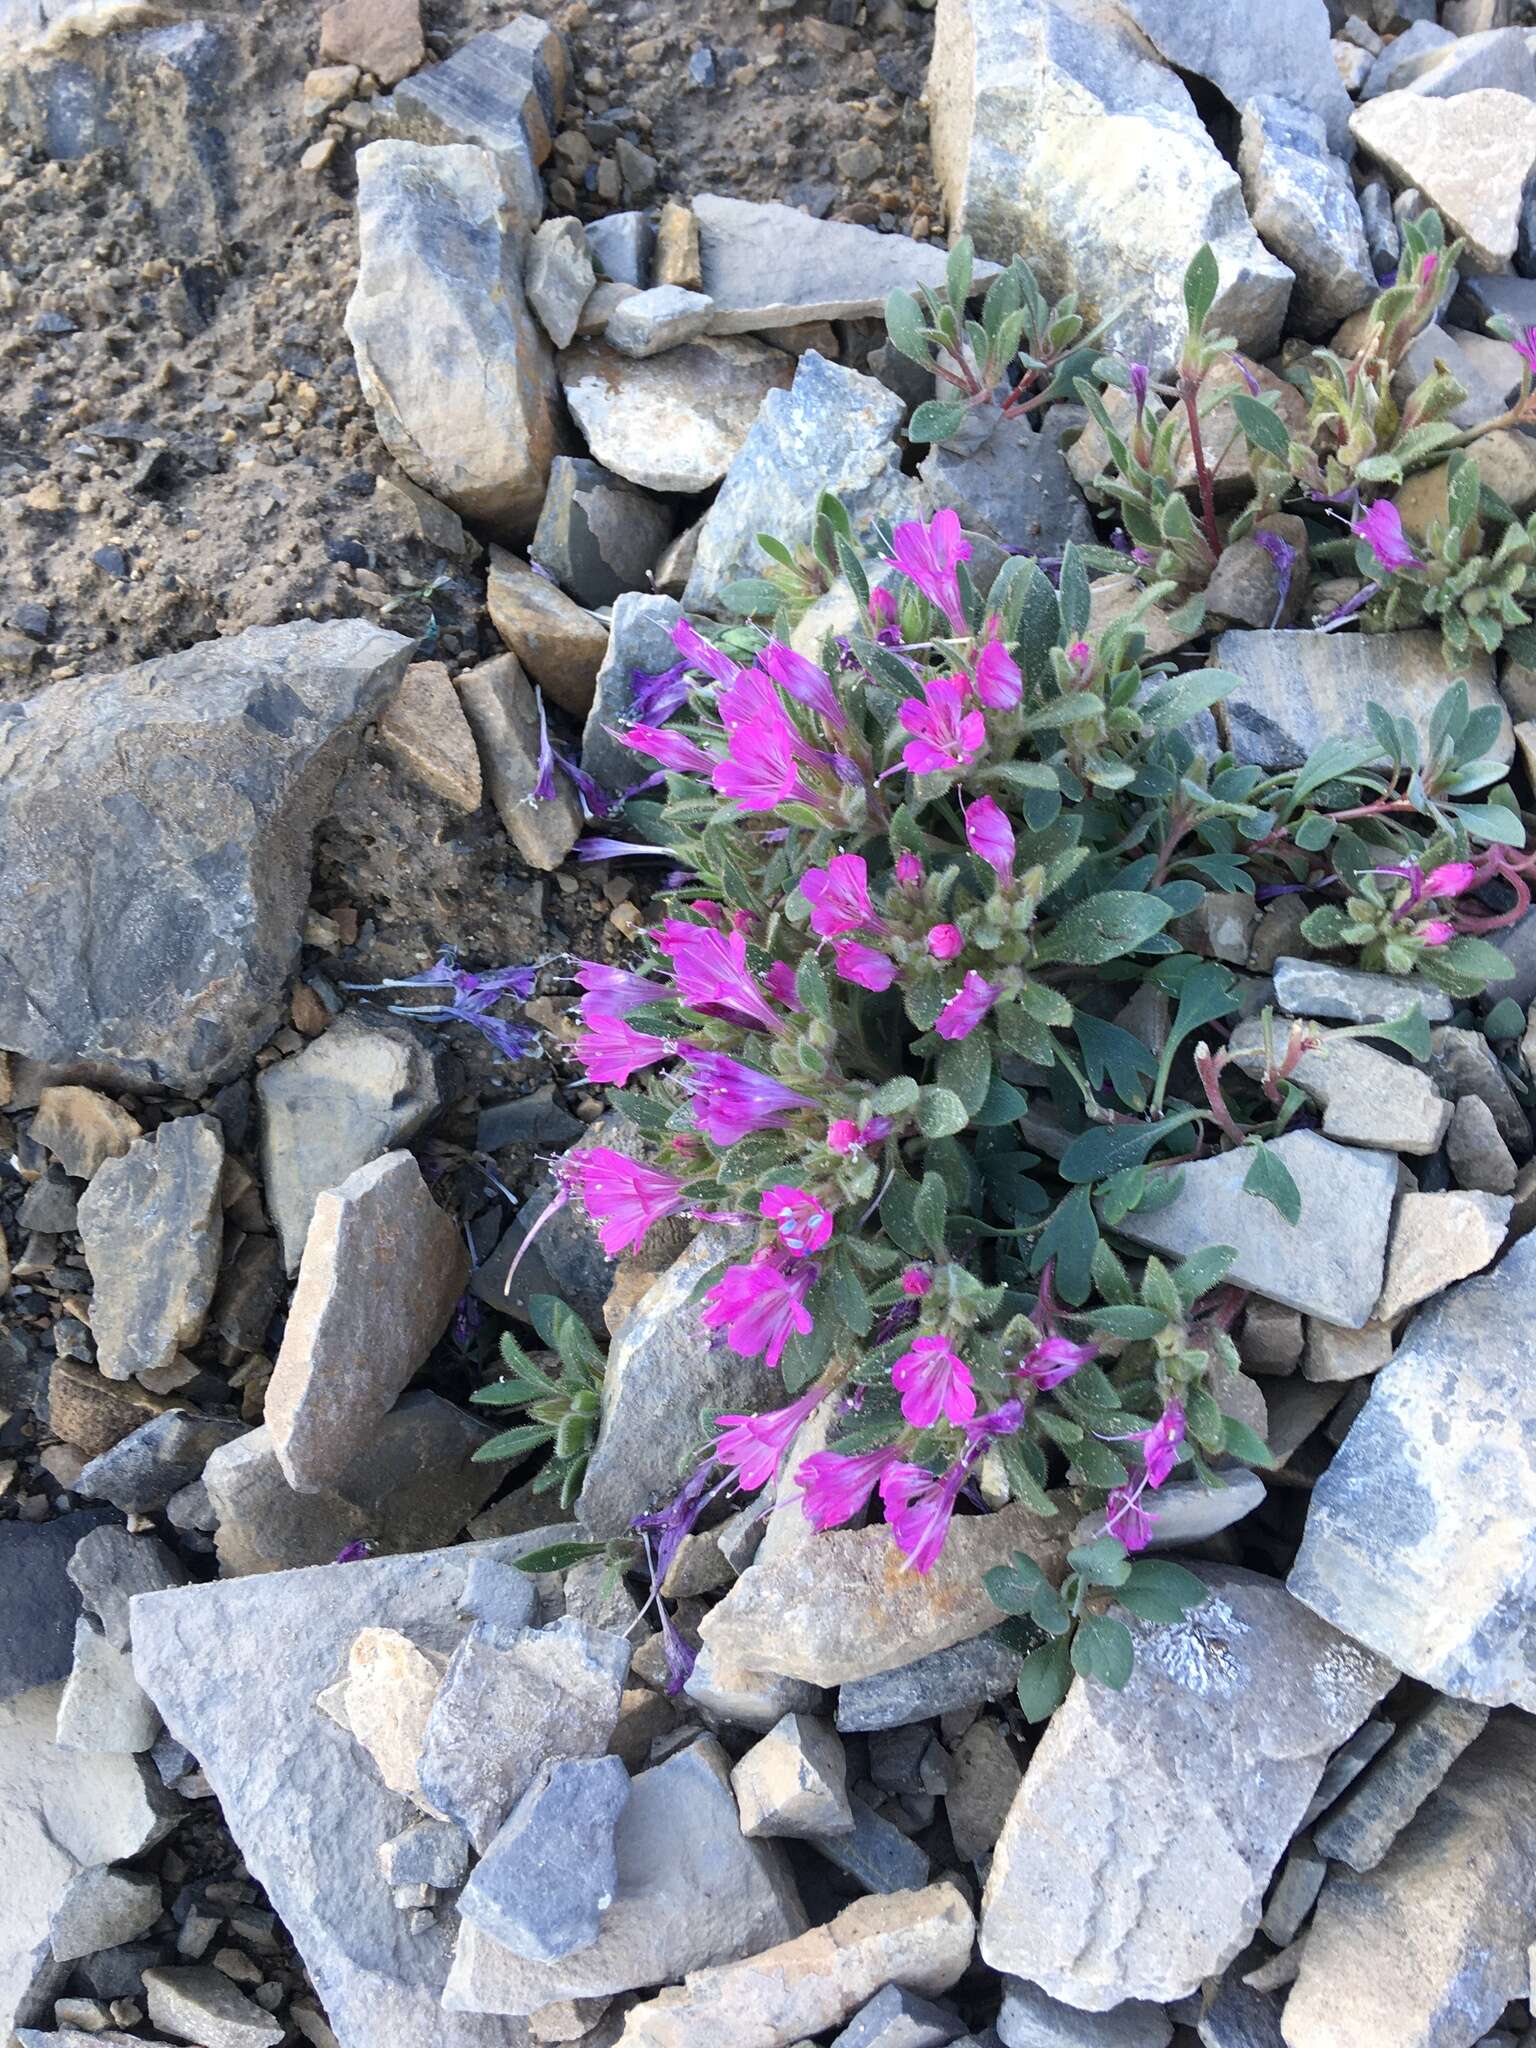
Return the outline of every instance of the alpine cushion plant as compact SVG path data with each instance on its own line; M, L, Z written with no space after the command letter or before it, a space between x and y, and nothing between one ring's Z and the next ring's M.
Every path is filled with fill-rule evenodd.
M1092 634L1084 560L1069 547L1056 587L1033 561L1011 558L983 599L959 525L945 513L888 534L867 564L833 513L836 551L864 624L811 660L753 626L676 630L693 689L666 717L665 795L627 806L636 853L665 847L676 867L639 971L581 964L577 1057L633 1128L634 1159L608 1147L571 1155L558 1168L567 1198L584 1200L609 1251L632 1250L663 1216L732 1222L744 1246L701 1279L695 1306L715 1341L763 1365L762 1412L718 1416L701 1466L637 1528L654 1560L726 1489L796 1498L819 1531L878 1511L907 1569L931 1570L953 1520L1008 1499L1088 1525L1060 1588L1019 1567L988 1585L1032 1649L1021 1696L1032 1713L1050 1712L1075 1670L1123 1684L1131 1638L1106 1607L1173 1616L1201 1595L1190 1575L1138 1555L1156 1534L1161 1490L1177 1475L1217 1488L1230 1461L1268 1462L1264 1444L1237 1416L1231 1248L1214 1245L1175 1266L1127 1251L1119 1226L1177 1193L1181 1162L1243 1148L1247 1190L1272 1204L1277 1231L1296 1223L1300 1197L1268 1139L1309 1115L1291 1075L1312 1037L1265 1014L1268 1053L1256 1079L1227 1060L1220 1033L1241 1007L1234 974L1180 943L1208 888L1303 896L1335 945L1392 974L1420 970L1463 992L1502 970L1478 887L1525 893L1518 813L1487 750L1495 734L1454 685L1420 756L1407 726L1377 710L1371 739L1327 742L1303 767L1277 775L1196 746L1187 729L1235 679L1146 664L1141 630L1126 618ZM570 1473L595 1413L582 1340L563 1332L582 1357L571 1391L526 1368L488 1398L528 1402ZM1427 1057L1428 1029L1417 1008L1405 1019L1333 1035L1375 1035ZM1134 1027L1143 988L1167 1019L1156 1047ZM831 1426L824 1447L797 1458L793 1445L812 1416Z

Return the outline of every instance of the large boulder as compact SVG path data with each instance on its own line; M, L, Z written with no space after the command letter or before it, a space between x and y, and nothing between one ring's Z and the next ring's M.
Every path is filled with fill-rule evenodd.
M194 1094L242 1069L279 1022L285 981L297 961L310 884L312 836L361 727L400 683L413 643L359 619L258 628L106 676L59 683L26 702L0 704L0 955L0 1046L52 1063L86 1066L112 1085L167 1087Z

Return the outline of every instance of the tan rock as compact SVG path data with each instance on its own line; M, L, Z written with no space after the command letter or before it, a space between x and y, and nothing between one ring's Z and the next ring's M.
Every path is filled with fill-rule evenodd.
M1467 1191L1407 1194L1400 1199L1389 1249L1383 1290L1373 1319L1388 1324L1409 1309L1490 1264L1504 1243L1512 1207L1511 1198Z
M336 0L322 15L320 57L325 65L353 65L374 75L383 85L392 86L418 67L426 59L419 0Z
M854 1820L846 1789L846 1764L842 1742L832 1726L809 1715L788 1714L754 1745L731 1771L744 1836L785 1836L811 1839L852 1831Z
M975 1926L973 1914L955 1885L945 1882L920 1890L861 1898L823 1926L743 1961L691 1973L685 1983L633 2008L626 2021L619 2048L698 2048L701 2042L729 2043L729 2048L779 2048L839 2026L888 1983L934 1997L955 1984L969 1963Z
M30 1135L51 1154L71 1177L89 1181L105 1159L123 1156L142 1132L141 1124L113 1100L93 1089L81 1086L57 1086L42 1090Z
M410 1153L396 1150L358 1170L316 1200L284 1337L266 1397L266 1420L282 1470L297 1492L324 1492L359 1454L438 1340L468 1279L468 1258L453 1220L434 1202Z
M338 136L333 133L326 133L305 148L299 159L299 169L307 174L316 174L325 169L335 155L338 147Z
M1302 1360L1303 1375L1314 1382L1346 1381L1371 1376L1389 1362L1393 1348L1391 1329L1386 1323L1370 1322L1358 1330L1339 1327L1308 1317L1306 1342Z
M486 787L506 831L528 864L546 873L559 868L582 830L582 809L569 779L556 768L554 796L542 799L534 793L539 774L540 724L537 702L516 655L509 653L482 664L460 678L459 693L463 716L477 746Z
M964 1861L977 1862L992 1853L1022 1780L1022 1771L1000 1721L985 1715L974 1722L954 1748L945 1803L946 1813L957 1853Z
M1087 632L1091 641L1141 603L1142 587L1133 575L1116 573L1097 578L1090 586L1090 612ZM1196 628L1182 633L1171 626L1168 608L1158 605L1141 608L1137 624L1146 639L1145 660L1160 660L1196 638Z
M1203 395L1222 390L1228 394L1201 420L1202 445L1209 460L1215 460L1213 479L1219 504L1245 497L1250 487L1246 445L1231 406L1231 398L1250 389L1237 363L1222 361L1210 371ZM1109 462L1109 444L1098 422L1091 421L1067 452L1067 465L1078 484L1088 490ZM1283 422L1293 434L1303 432L1307 407L1296 388L1260 365L1247 364L1264 397L1273 397ZM1175 435L1176 482L1182 491L1198 492L1198 477L1186 425L1181 425ZM1130 392L1111 386L1102 393L1108 415L1119 432L1128 433L1135 419L1135 402ZM1162 418L1170 408L1155 399L1148 401L1156 418Z
M462 811L473 812L482 800L481 768L473 736L445 665L437 661L412 664L379 721L379 737L418 782Z
M1066 1529L1017 1505L994 1515L955 1519L941 1556L929 1573L912 1573L884 1525L831 1531L811 1545L749 1568L701 1624L702 1638L715 1656L753 1669L770 1670L821 1685L841 1684L893 1669L972 1637L994 1624L997 1613L980 1582L984 1571L1022 1549L1053 1575L1061 1569Z
M428 1717L439 1689L447 1660L424 1651L402 1634L385 1626L364 1629L351 1644L342 1706L347 1726L373 1759L385 1784L437 1819L444 1818L421 1793L417 1766Z
M86 1364L58 1357L50 1369L48 1402L50 1427L54 1435L93 1458L101 1455L142 1425L173 1408L187 1405L164 1398L131 1381L110 1381Z
M361 75L358 66L352 63L326 65L314 68L304 78L302 92L302 111L307 118L316 118L350 100L355 94Z
M607 648L608 632L603 622L573 602L565 593L506 551L492 547L487 594L488 610L501 638L553 702L574 715L583 718L592 705L596 676Z
M1469 451L1476 463L1483 482L1518 513L1525 514L1536 502L1536 449L1524 434L1502 429L1478 439ZM1432 520L1445 520L1448 510L1449 465L1448 461L1410 475L1394 499L1409 539L1423 543Z
M1385 167L1398 185L1415 187L1444 220L1448 233L1468 240L1462 264L1470 271L1489 274L1507 270L1515 253L1524 184L1536 162L1536 106L1516 93L1485 87L1443 99L1402 91L1385 93L1360 105L1350 118L1350 130L1366 156Z
M657 228L653 265L653 285L675 285L692 290L702 290L699 223L691 208L669 198L662 206Z

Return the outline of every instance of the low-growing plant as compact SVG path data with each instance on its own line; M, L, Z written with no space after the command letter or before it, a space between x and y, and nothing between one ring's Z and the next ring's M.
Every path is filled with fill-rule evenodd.
M1239 1150L1242 1187L1269 1204L1277 1233L1297 1224L1301 1197L1273 1140L1310 1116L1293 1074L1319 1034L1263 1012L1263 1057L1232 1063L1222 1041L1243 1003L1238 976L1196 949L1207 890L1302 896L1319 945L1391 974L1418 971L1463 994L1504 968L1482 936L1529 902L1519 813L1491 751L1496 730L1454 685L1424 746L1383 706L1365 740L1329 740L1299 769L1272 774L1219 749L1206 717L1236 679L1150 663L1133 619L1092 634L1084 558L1069 547L1056 586L1033 561L1010 559L984 598L958 520L946 511L883 536L870 563L835 517L832 549L860 612L859 628L808 657L777 630L675 628L679 676L646 681L647 716L619 736L664 777L665 794L628 804L629 852L659 856L673 872L640 967L581 964L579 1062L633 1127L639 1158L606 1146L576 1151L557 1168L564 1197L584 1200L611 1257L632 1251L659 1220L678 1214L734 1229L734 1245L698 1283L695 1310L719 1342L761 1363L783 1401L715 1419L713 1447L679 1491L636 1524L659 1581L683 1536L724 1488L794 1497L819 1531L881 1509L908 1568L933 1569L954 1517L1017 1501L1071 1537L1064 1585L1023 1557L987 1583L1031 1651L1020 1696L1033 1717L1050 1712L1076 1670L1123 1685L1132 1638L1107 1607L1171 1617L1200 1596L1197 1579L1138 1558L1156 1532L1159 1491L1177 1475L1217 1489L1231 1462L1268 1463L1266 1445L1242 1419L1230 1247L1211 1245L1174 1264L1137 1249L1138 1233L1178 1194L1184 1165ZM573 1499L595 1416L599 1365L587 1333L546 1304L538 1328L567 1361L562 1381L509 1353L515 1375L483 1398L530 1408L534 1423L488 1450L500 1456L552 1441L563 1498ZM1358 1028L1423 1058L1429 1031L1418 1008L1396 1023ZM824 1407L832 1420L828 1447L796 1455L799 1432ZM1491 912L1472 891L1502 876L1513 906ZM678 1685L689 1655L668 1625Z

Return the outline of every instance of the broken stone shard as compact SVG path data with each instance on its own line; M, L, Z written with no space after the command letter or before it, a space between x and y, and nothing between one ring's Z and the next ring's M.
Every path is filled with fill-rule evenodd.
M1461 266L1470 272L1495 273L1509 269L1516 250L1524 184L1536 162L1536 105L1516 93L1489 86L1442 99L1408 91L1389 92L1365 102L1351 116L1350 129L1364 154L1383 166L1398 185L1414 187L1442 217L1448 234L1467 239Z
M460 1913L513 1953L536 1960L554 1961L592 1944L618 1885L613 1833L629 1797L630 1779L620 1758L612 1755L545 1762L475 1867L458 1901Z
M568 405L596 459L611 471L648 490L699 494L720 481L740 449L769 390L789 388L795 364L781 352L749 337L704 337L637 362L599 341L580 342L560 356L559 371Z
M791 1836L806 1838L849 1831L854 1824L846 1788L846 1765L841 1741L831 1727L807 1715L789 1714L752 1747L732 1771L732 1782L745 1836Z

